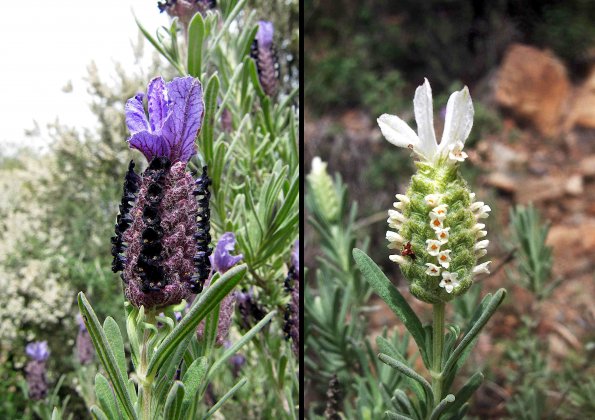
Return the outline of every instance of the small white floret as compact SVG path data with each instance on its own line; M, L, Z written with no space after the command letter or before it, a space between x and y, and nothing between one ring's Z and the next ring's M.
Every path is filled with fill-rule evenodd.
M464 145L463 142L459 141L449 146L449 152L448 156L450 161L453 162L463 162L468 156L463 150Z
M487 247L489 244L489 240L483 240L476 243L474 248L476 251L482 249L487 248Z
M389 258L392 261L399 264L403 264L407 262L407 261L402 255L398 255L390 255Z
M429 267L427 269L425 272L427 275L434 276L439 276L440 274L441 269L440 267L435 265L436 264L429 263L424 264Z
M449 233L450 227L448 228L439 228L435 229L435 232L437 237L441 244L444 244L448 242L449 237Z
M439 286L445 289L447 293L452 293L453 290L460 284L457 278L458 277L458 273L452 273L447 271L443 271L445 272L442 272L442 279L440 283L439 282Z
M435 207L439 204L442 197L442 194L429 194L424 197L425 202L428 206Z
M473 268L472 273L474 275L485 274L489 274L488 266L491 262L492 261L488 261L478 265Z
M449 268L449 266L451 259L450 254L451 250L442 250L444 251L440 251L437 257L440 265L445 268Z
M429 240L426 240L428 254L432 256L436 256L439 254L441 245L440 241L428 239Z
M396 196L395 197L400 201L404 203L409 204L410 202L410 198L405 195L400 194L396 194Z
M404 242L404 238L402 236L395 232L391 231L387 231L386 234L386 239L390 242L396 244L401 244Z

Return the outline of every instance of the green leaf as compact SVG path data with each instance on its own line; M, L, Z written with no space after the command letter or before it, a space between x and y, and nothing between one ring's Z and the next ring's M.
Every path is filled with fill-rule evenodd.
M109 316L105 319L103 327L106 337L111 348L113 352L117 363L123 378L127 378L128 376L126 365L126 361L125 356L123 339L118 325L112 317Z
M240 388L247 382L247 378L242 378L239 382L226 393L210 410L205 414L204 419L206 419L213 415L225 402L228 399Z
M457 413L462 406L471 398L473 394L479 387L482 383L484 378L483 374L480 372L476 372L461 388L455 395L455 402L447 408L447 413Z
M449 404L455 401L455 396L451 394L449 394L435 407L430 416L430 420L438 420L441 414L445 411Z
M247 59L247 63L250 77L253 85L260 100L262 101L266 98L266 94L261 86L255 62L251 59Z
M98 406L94 405L90 407L90 411L95 420L110 420L106 414L105 414Z
M506 290L501 287L491 298L476 321L472 325L459 344L454 350L444 365L443 374L449 375L451 369L455 366L459 366L463 363L459 359L464 361L472 347L471 345L475 342L478 335L504 299L506 295Z
M186 389L186 392L184 396L182 407L182 413L186 415L189 408L196 396L197 392L198 392L207 372L208 366L208 361L207 357L200 357L191 364L186 371L183 378L183 383Z
M128 392L125 378L121 374L115 356L109 345L107 338L94 311L83 292L78 293L78 303L80 311L97 353L99 359L107 373L114 389L115 393L125 412L126 417L132 419L137 419L136 414L132 404L130 396Z
M235 343L228 349L227 349L223 355L214 362L209 371L208 377L211 378L216 370L221 366L232 356L245 344L253 338L271 319L277 312L274 310L268 314Z
M183 419L183 415L182 402L185 397L185 389L184 384L179 381L175 381L170 390L167 397L164 409L164 414L163 418L169 420L178 420Z
M246 272L247 266L244 263L231 269L221 276L221 278L197 297L197 300L188 313L175 328L159 346L155 351L150 361L147 372L147 378L153 379L161 367L185 338L194 333L201 320L205 318L208 313L216 307L219 303L239 282Z
M414 419L408 416L397 413L391 411L387 411L383 414L389 419L400 420L414 420Z
M203 124L199 138L201 152L207 164L210 165L213 163L213 149L214 131L215 123L214 119L217 109L217 98L219 94L220 84L217 74L213 74L207 84L204 95L205 109Z
M95 391L98 402L103 411L103 412L107 413L110 419L117 419L121 417L116 404L115 397L107 379L100 373L97 373L95 377Z
M196 13L188 25L188 54L187 65L189 74L194 77L200 78L201 74L202 58L202 52L205 33L205 24L201 13Z
M428 369L431 365L426 351L425 334L421 322L415 313L404 298L397 289L384 274L378 266L361 250L353 248L353 256L357 265L374 290L387 304L390 308L402 321L418 345L424 364Z
M398 371L408 377L414 380L420 384L424 389L426 393L428 400L433 401L433 397L432 388L428 381L412 369L401 362L397 360L392 358L386 354L380 353L378 356L380 360Z

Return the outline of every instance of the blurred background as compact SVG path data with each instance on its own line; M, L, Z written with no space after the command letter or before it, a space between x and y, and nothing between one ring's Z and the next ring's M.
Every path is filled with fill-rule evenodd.
M1 93L0 172L0 359L0 419L40 418L51 414L52 404L68 403L68 413L77 418L88 418L87 406L94 401L93 379L98 367L88 346L84 361L78 336L83 332L77 322L76 294L84 290L101 320L109 313L123 327L124 310L121 281L111 270L110 242L121 196L123 176L129 161L140 156L128 148L126 139L129 135L124 119L124 105L127 99L146 89L147 82L158 74L168 80L178 74L143 38L135 22L135 16L152 35L161 26L169 27L171 19L166 13L160 13L157 0L109 0L97 2L31 0L6 4L0 16ZM247 1L247 10L256 10L257 19L273 20L283 80L288 89L297 84L298 48L298 2ZM47 360L47 381L57 395L50 396L49 413L40 412L28 397L26 380L28 360L24 346L33 341L47 341L52 356Z
M494 209L487 223L493 273L473 287L478 296L504 286L510 294L487 328L469 364L484 371L487 379L475 398L470 414L479 418L584 418L595 415L595 386L592 363L595 334L594 276L595 216L595 42L595 2L582 0L558 1L460 1L454 0L357 2L349 0L329 1L305 0L305 173L310 172L312 157L319 156L327 163L330 176L340 175L347 190L347 213L355 200L359 205L353 231L358 246L369 239L368 253L405 293L407 286L396 265L389 262L385 238L387 212L396 194L405 191L413 168L410 154L387 143L375 122L381 113L397 114L415 128L412 101L415 89L427 76L433 89L437 138L441 135L445 106L450 93L468 85L475 108L474 127L465 147L470 157L462 169L478 197ZM326 407L330 368L327 372L310 345L306 406L320 415ZM305 261L308 286L317 294L314 274L322 265L320 228L307 223ZM385 325L392 332L398 321L380 300L370 299L364 319L369 337L377 336ZM356 405L361 394L342 383L342 405ZM429 321L427 304L414 306ZM309 211L305 219L320 221ZM533 210L516 206L533 203ZM316 338L317 329L307 333Z

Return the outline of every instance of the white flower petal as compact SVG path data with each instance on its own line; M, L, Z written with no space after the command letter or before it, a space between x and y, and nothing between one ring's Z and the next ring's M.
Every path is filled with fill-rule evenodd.
M405 195L400 194L396 194L395 197L400 201L408 204L409 202L410 204L410 198Z
M384 137L391 143L399 147L408 148L412 149L417 152L421 153L420 149L421 143L419 138L415 132L402 120L397 116L386 114L382 114L377 120L379 126Z
M491 262L492 261L488 261L478 265L473 268L472 273L473 275L484 274L489 274L488 266Z
M447 103L444 130L441 142L439 146L439 151L440 155L444 155L451 145L456 144L459 140L464 144L470 133L473 123L474 110L471 98L467 87L464 87L461 91L455 92L451 95Z
M477 250L487 248L487 245L488 247L490 241L488 240L483 240L476 243L474 249Z
M437 145L433 122L433 114L432 93L431 88L427 79L424 79L424 83L416 89L414 100L414 109L415 117L418 129L418 136L420 140L420 147L421 153L428 161L432 161L437 152Z
M391 231L387 231L386 234L386 239L391 242L396 243L401 243L401 245L404 241L404 239L402 236L395 232Z
M399 255L390 255L389 258L390 260L399 264L402 264L407 262L407 261L403 256Z

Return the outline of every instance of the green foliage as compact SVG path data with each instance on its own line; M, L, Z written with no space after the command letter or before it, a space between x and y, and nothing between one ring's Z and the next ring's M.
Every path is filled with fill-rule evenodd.
M539 301L547 298L560 281L550 282L552 274L551 272L552 264L551 248L545 244L550 225L541 222L538 211L531 205L525 207L520 205L510 211L510 221L513 238L517 250L516 255L517 268L519 275L515 278L513 273L509 270L509 275L536 296Z

